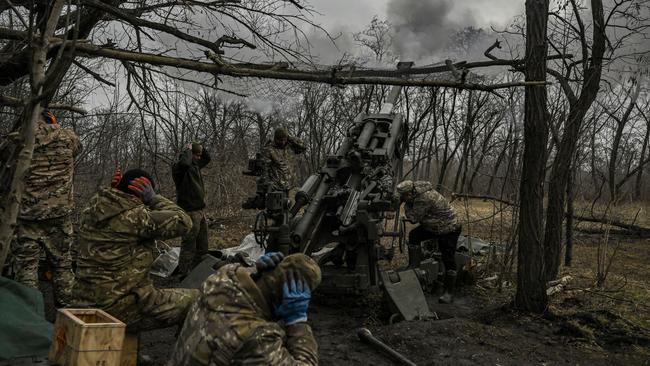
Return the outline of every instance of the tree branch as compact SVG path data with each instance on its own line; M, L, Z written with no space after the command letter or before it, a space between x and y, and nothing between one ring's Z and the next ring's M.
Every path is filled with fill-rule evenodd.
M84 115L88 113L85 109L78 107L57 103L50 103L47 107L54 110L64 110ZM0 95L0 106L11 106L15 107L24 106L23 100L10 96Z

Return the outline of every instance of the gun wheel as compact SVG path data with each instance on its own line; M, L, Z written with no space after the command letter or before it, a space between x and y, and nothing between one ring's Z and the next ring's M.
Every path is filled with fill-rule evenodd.
M266 215L264 212L260 212L256 217L255 223L254 225L253 232L255 240L262 248L266 249L266 244L267 230L268 224Z

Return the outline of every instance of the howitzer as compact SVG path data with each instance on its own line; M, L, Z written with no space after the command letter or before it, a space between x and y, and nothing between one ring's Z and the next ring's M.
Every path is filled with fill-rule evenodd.
M358 292L378 284L377 260L389 254L378 244L383 235L397 235L383 230L384 213L396 209L393 197L394 175L402 161L406 144L406 124L400 115L384 114L361 114L356 117L337 152L328 157L318 173L311 175L297 192L294 204L289 206L285 191L265 192L259 183L264 187L266 183L258 177L258 195L246 202L263 202L264 210L257 215L254 231L256 239L267 251L300 252L310 255L318 252L329 244L335 244L335 248L321 258L321 266L331 262L336 265L325 271L322 288L333 287L339 292ZM257 166L259 162L252 160L250 166ZM257 170L263 175L264 167Z
M407 124L400 115L391 113L401 87L394 87L378 114L359 114L354 120L335 154L328 156L320 170L309 177L295 195L295 202L291 205L286 191L274 192L269 190L270 185L264 179L266 167L259 157L250 161L251 172L255 166L258 178L257 196L246 201L257 203L243 207L264 209L256 218L254 229L256 241L268 251L281 251L285 253L301 252L317 258L323 274L323 280L318 292L341 294L362 293L381 284L393 310L407 320L432 317L419 281L433 282L437 279L439 267L434 259L422 263L428 266L419 267L420 261L406 269L380 271L377 264L380 259L391 259L394 252L394 244L387 249L379 242L384 237L400 238L400 249L405 227L397 225L400 217L395 218L395 226L392 231L384 230L386 212L396 211L399 217L399 202L392 196L407 145ZM397 68L409 68L413 63L400 63Z

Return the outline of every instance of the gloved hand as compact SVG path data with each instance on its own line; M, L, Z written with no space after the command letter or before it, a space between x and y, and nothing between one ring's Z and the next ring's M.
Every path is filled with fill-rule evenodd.
M275 314L283 319L286 325L290 325L306 321L307 319L307 313L311 296L311 292L308 285L301 275L292 271L287 271L283 285L283 298L281 304L275 307Z
M116 188L118 185L122 178L122 172L119 166L118 166L115 171L112 177L111 182L111 186L112 188Z
M259 257L255 263L255 266L258 272L274 269L284 258L284 254L280 252L269 252Z
M140 177L133 180L129 183L128 188L137 194L144 204L148 204L152 201L155 195L151 182L147 178L143 177Z
M263 255L255 261L256 272L251 274L251 278L255 281L260 278L262 272L272 270L281 262L284 257L284 254L280 252L270 252Z

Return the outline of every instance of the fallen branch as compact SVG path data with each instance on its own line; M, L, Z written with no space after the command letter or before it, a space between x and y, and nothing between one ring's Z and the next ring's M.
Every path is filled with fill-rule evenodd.
M614 226L636 233L640 235L646 235L650 236L650 228L644 227L638 225L630 224L616 220L605 218L597 218L577 215L573 215L575 219L580 221L598 223Z

